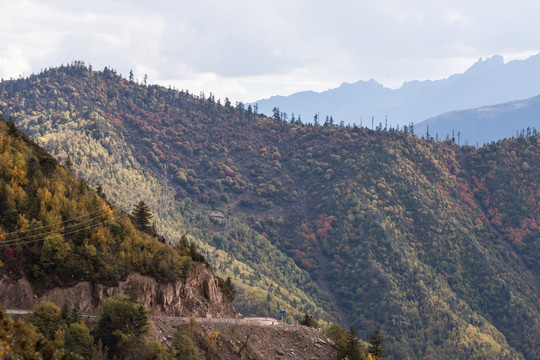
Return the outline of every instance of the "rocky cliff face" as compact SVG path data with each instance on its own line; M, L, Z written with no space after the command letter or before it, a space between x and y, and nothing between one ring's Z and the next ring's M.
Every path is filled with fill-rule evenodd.
M16 281L5 276L0 279L0 305L8 308L31 309L34 304L44 301L49 301L61 306L65 304L70 308L77 305L82 312L95 312L98 305L105 299L119 293L136 292L139 301L155 315L213 317L232 317L236 314L231 303L224 300L218 281L211 270L206 264L195 263L191 266L188 276L171 283L161 283L151 277L138 274L131 274L125 281L119 282L117 286L107 286L86 281L67 288L55 288L41 294L36 294L28 280L24 277Z

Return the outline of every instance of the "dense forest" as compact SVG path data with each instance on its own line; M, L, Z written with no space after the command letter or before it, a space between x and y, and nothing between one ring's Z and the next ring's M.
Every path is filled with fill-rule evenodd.
M112 285L134 271L149 275L163 281L172 281L186 274L192 260L199 260L203 258L186 243L180 242L175 247L162 243L151 233L138 230L136 221L132 222L128 214L112 206L84 181L75 179L69 167L62 166L25 135L17 130L13 122L7 122L0 118L0 250L0 273L16 278L26 275L38 289L45 290L55 286L64 286L86 280Z
M18 129L12 121L5 121L0 115L0 278L3 282L19 280L23 276L30 281L35 292L39 294L54 287L68 287L83 281L113 286L134 272L149 275L161 282L171 282L187 277L188 271L194 262L205 262L204 258L184 236L176 245L166 244L149 223L153 216L142 200L135 206L132 216L116 208L103 198L103 194L89 187L86 182L75 178L69 160L64 167ZM125 295L119 294L104 300L98 308L97 323L85 321L77 308L59 307L51 302L43 302L35 305L31 314L13 322L0 305L0 359L62 359L71 360L94 359L196 359L195 333L178 330L169 348L159 341L150 339L150 312L138 301L142 291L134 283L126 288ZM229 280L218 279L226 301L232 301L235 291Z
M539 186L540 136L505 140L479 148L416 138L413 134L380 126L376 131L361 127L309 124L275 115L271 119L248 107L202 94L197 96L171 88L139 84L108 69L96 72L80 63L46 70L38 75L0 83L0 111L62 163L69 159L74 174L101 189L108 200L129 211L136 200L144 200L156 216L156 229L175 244L183 233L196 242L220 275L231 277L238 289L236 307L245 314L272 315L283 309L298 320L306 313L358 329L361 338L368 338L372 330L379 327L388 339L388 354L400 358L411 356L453 358L539 358L538 345L540 338L539 268L540 240ZM80 183L72 191L80 191Z

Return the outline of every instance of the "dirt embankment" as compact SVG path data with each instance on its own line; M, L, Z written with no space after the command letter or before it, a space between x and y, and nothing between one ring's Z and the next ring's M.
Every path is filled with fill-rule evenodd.
M197 324L194 330L194 334L199 350L199 359L208 360L262 360L271 359L294 360L329 360L335 358L336 350L334 343L321 330L303 326L286 324L265 326L254 325L218 323L216 324ZM154 319L151 333L152 337L170 346L176 329L160 319Z

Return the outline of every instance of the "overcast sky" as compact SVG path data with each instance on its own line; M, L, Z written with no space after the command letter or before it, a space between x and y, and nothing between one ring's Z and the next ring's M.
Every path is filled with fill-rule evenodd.
M109 66L126 76L132 68L137 78L142 79L147 73L149 82L188 90L193 93L212 92L219 98L229 97L233 101L249 102L274 95L286 95L303 90L320 91L339 86L343 82L374 79L389 87L397 88L406 80L440 79L465 70L479 58L500 54L505 60L522 59L540 52L540 1L536 0L434 0L336 0L330 1L308 0L240 0L218 1L194 0L98 0L81 2L74 0L0 0L0 77L7 79L38 72L44 68L81 60L97 69Z

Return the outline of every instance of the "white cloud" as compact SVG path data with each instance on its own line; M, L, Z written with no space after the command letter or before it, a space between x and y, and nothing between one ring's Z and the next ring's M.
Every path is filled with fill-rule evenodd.
M13 44L8 44L0 48L0 73L3 79L8 79L15 76L15 74L23 74L30 66L27 59L26 55L23 50L17 47Z
M197 1L98 0L91 3L60 0L39 1L35 0L10 1L4 0L2 4L3 20L0 24L0 77L8 78L78 59L92 63L96 69L109 65L125 75L132 68L140 80L148 73L150 82L168 84L195 92L213 92L219 97L245 101L307 89L323 90L341 83L374 78L386 85L396 87L406 80L446 77L455 72L463 71L478 58L501 53L509 60L540 52L540 22L535 18L540 11L540 2L533 0L516 0L511 3L501 0L464 1L390 0L356 1L352 0L318 1L299 0L257 1L239 0L223 2L205 0Z

